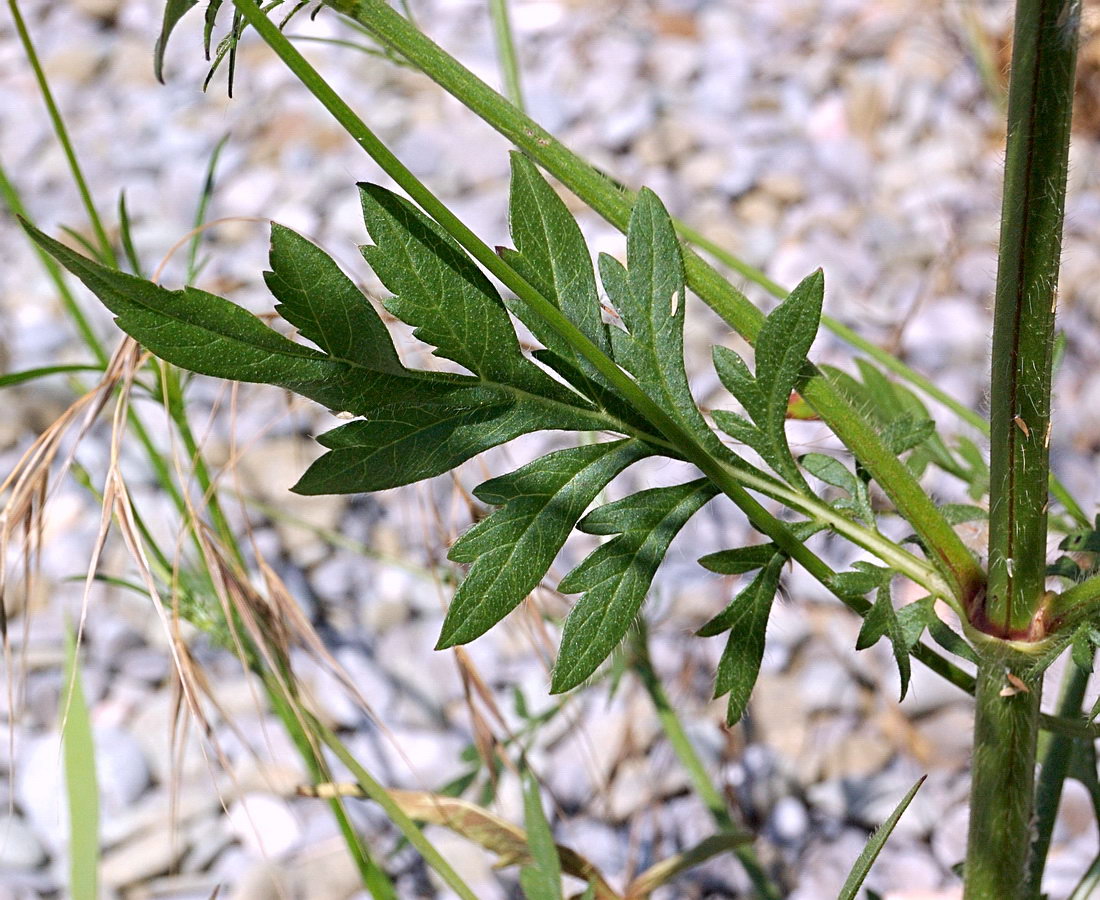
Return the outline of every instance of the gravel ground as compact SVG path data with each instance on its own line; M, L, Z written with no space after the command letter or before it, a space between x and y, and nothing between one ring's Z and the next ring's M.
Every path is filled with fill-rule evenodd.
M1009 4L958 0L712 0L513 0L528 105L540 123L630 185L651 185L675 213L788 286L819 265L827 275L827 311L898 352L973 408L984 404L1004 132L995 79L982 80L979 50L1002 57ZM736 511L715 502L675 544L649 603L654 660L712 771L760 835L759 850L799 900L833 897L867 836L920 774L930 775L867 883L893 899L957 896L972 711L962 696L917 667L909 697L899 706L891 660L883 647L853 654L858 623L799 571L791 572L771 625L765 666L746 725L729 731L708 692L720 647L690 635L728 600L733 583L704 574L693 559L748 536ZM389 785L433 789L465 771L460 757L482 722L501 735L523 726L516 695L534 712L546 709L549 635L536 609L562 613L568 604L548 590L466 652L488 691L468 702L454 654L432 652L448 590L445 549L470 519L465 490L548 447L544 439L522 439L445 479L368 498L297 498L286 491L317 451L307 436L332 425L331 416L267 389L242 388L231 408L223 386L198 379L189 386L193 422L215 464L240 455L225 477L248 503L230 510L242 534L246 514L255 541L370 704L370 714L342 694L333 676L303 653L300 675L367 767ZM171 41L167 87L154 82L150 53L162 9L153 0L34 0L24 10L101 209L112 209L124 188L139 256L173 286L184 276L186 253L169 253L191 226L206 158L227 133L210 217L226 219L206 234L201 284L261 311L271 304L262 288L267 216L311 235L372 288L354 246L364 239L354 182L385 179L253 37L241 46L232 101L220 73L202 94L201 13L191 12ZM305 779L293 748L231 656L195 643L218 702L209 744L171 734L176 699L165 628L146 597L98 585L92 592L83 656L102 788L105 896L131 899L233 897L363 898L326 808L291 794ZM0 743L0 899L61 896L67 857L57 722L66 617L76 616L100 513L84 490L69 480L54 485L37 586L11 629L13 688L0 702L13 741ZM707 834L707 813L691 794L642 690L628 680L610 701L602 690L577 699L537 736L530 757L553 801L559 840L586 853L611 880L622 880ZM348 48L300 44L400 157L490 244L506 243L507 144L419 75ZM1100 168L1095 92L1086 78L1072 160L1061 314L1068 341L1056 388L1055 466L1088 510L1100 499L1095 452L1100 443L1098 360ZM86 225L8 17L0 21L0 159L42 228ZM0 368L8 371L87 358L38 263L9 217L0 219ZM483 0L412 0L413 11L436 39L494 83L497 65ZM34 437L72 401L73 387L56 379L5 391L0 427L0 472L7 473ZM1047 890L1063 897L1095 855L1098 837L1085 789L1069 781L1048 869ZM450 833L432 829L431 837L484 899L515 896L514 877ZM689 310L689 364L702 404L719 400L708 347L726 333L701 303ZM136 502L171 548L173 519L138 450L124 445L122 461ZM654 897L747 897L742 871L723 858ZM397 855L401 898L449 896L409 852ZM109 459L109 427L97 425L76 456L97 485ZM592 248L622 254L622 237L577 208ZM376 811L353 803L357 823L384 849L395 839ZM517 822L522 818L516 785L506 776L493 810ZM669 483L684 473L669 464L631 474L634 485ZM126 550L112 538L101 571L126 576ZM97 332L115 342L108 315L85 301ZM1100 69L1100 48L1090 40L1082 52L1086 77ZM290 32L338 34L324 14ZM845 350L823 335L816 358L840 362ZM806 446L830 446L812 422L797 433ZM138 404L158 436L163 412ZM492 721L490 697L507 725ZM945 500L959 490L935 483Z

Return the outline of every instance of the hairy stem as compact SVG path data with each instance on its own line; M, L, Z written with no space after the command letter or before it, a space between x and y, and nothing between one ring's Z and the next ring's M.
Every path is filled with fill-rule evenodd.
M964 900L1023 900L1026 890L1036 753L1042 676L1026 682L1012 670L1012 665L996 647L985 651L978 669L969 828L964 875Z
M1042 636L1043 623L1035 621L1042 603L1045 578L1049 465L1050 391L1053 355L1055 302L1060 260L1080 0L1018 0L1009 91L1008 135L992 347L989 572L985 607L974 610L974 625L994 635L1016 638Z

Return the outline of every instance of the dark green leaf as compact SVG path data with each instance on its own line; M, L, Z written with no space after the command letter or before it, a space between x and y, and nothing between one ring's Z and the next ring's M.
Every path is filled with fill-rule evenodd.
M783 466L782 475L796 485L802 483L787 444L785 429L786 417L791 394L799 385L806 357L815 338L820 322L824 285L823 273L819 270L803 280L767 318L758 336L755 348L755 367L756 381L763 405L761 416L756 418L756 423L767 436Z
M197 0L166 0L162 21L161 29L154 48L154 70L155 76L159 82L164 83L163 72L164 55L170 35L184 14L197 4Z
M756 682L764 653L767 623L778 586L784 557L777 553L725 610L700 629L699 634L703 636L729 631L729 636L718 666L714 694L716 698L728 694L727 723L733 725L742 717Z
M579 227L563 201L528 159L516 151L511 156L512 171L509 213L511 234L517 250L501 250L502 257L545 297L561 310L597 347L609 355L611 350L606 327L603 323L597 288L590 254ZM573 352L554 332L540 326L541 320L536 317L525 317L524 321L545 344L563 356L574 358Z
M924 629L931 607L930 602L926 605L911 604L907 606L906 627L902 624L901 617L893 606L888 585L884 585L877 589L875 602L864 618L856 643L856 650L865 649L875 643L884 635L889 639L898 668L901 685L901 699L905 699L911 672L909 655Z
M1060 577L1075 581L1081 580L1084 574L1079 564L1071 558L1067 556L1061 556L1047 567L1046 574L1052 577Z
M518 396L500 387L473 384L445 390L446 386L434 385L419 398L407 397L404 402L372 411L367 419L354 421L321 435L317 441L332 451L315 461L293 488L300 494L350 493L383 490L442 474L480 453L523 434L546 429L584 429L592 427L583 414L575 415L567 409L527 395Z
M529 772L524 774L524 798L525 824L528 846L533 861L531 865L525 866L520 870L520 882L526 900L561 900L561 865L551 828L542 807L539 787L535 778Z
M302 335L333 357L350 361L367 368L398 373L404 372L387 329L367 298L324 251L288 228L273 223L271 231L270 271L264 273L265 282L278 303L275 310L285 319L296 326Z
M406 200L377 185L360 185L364 218L374 245L362 248L365 257L385 286L395 294L384 303L396 317L415 327L414 335L435 347L438 355L455 361L483 379L512 385L540 395L566 400L576 397L523 356L512 322L494 287L482 272L449 235Z
M437 649L471 641L485 632L511 611L538 585L585 509L612 478L629 465L651 452L637 441L618 441L582 446L549 454L511 473L485 482L474 492L480 500L502 507L467 531L453 546L448 558L473 565L454 596L444 622Z
M1059 549L1071 552L1077 552L1100 553L1100 529L1092 528L1084 528L1069 534L1060 542Z
M377 409L382 402L413 401L462 391L477 382L472 378L406 370L401 374L368 369L295 343L269 328L257 317L224 299L192 287L174 292L142 279L97 264L29 226L25 226L35 241L82 281L116 316L117 325L159 357L189 370L217 377L279 385L337 410L360 414Z
M731 575L740 574L762 568L768 564L774 555L783 553L776 544L768 542L761 544L721 551L704 556L697 561L704 567L719 574ZM788 528L797 539L804 542L827 526L817 522L803 521L788 524Z
M729 575L743 574L766 566L778 551L778 547L772 542L726 550L706 555L698 560L703 567L718 574Z
M622 639L641 606L654 576L673 538L694 513L715 495L716 489L707 481L702 479L676 486L646 490L598 508L581 521L579 528L589 534L618 535L599 547L561 581L558 589L565 593L585 592L566 621L551 687L553 694L569 690L591 675Z
M871 836L866 846L857 859L838 896L838 900L856 900L858 893L870 870L900 819L924 782L927 776L922 776L910 790L883 824Z
M684 273L679 243L670 218L660 201L650 190L643 189L637 197L630 220L627 237L627 268L605 254L600 256L599 267L603 288L619 313L627 331L611 327L610 335L616 361L635 376L640 386L671 416L711 451L726 457L729 453L707 425L693 400L684 367L683 336L685 305Z
M582 398L558 385L521 357L518 361L536 371L532 384L548 387L551 397L533 395L517 387L467 376L404 369L397 361L389 338L366 303L319 250L277 230L272 282L287 313L312 340L350 355L341 359L287 340L248 312L223 299L193 288L176 292L94 263L28 226L35 240L85 283L116 315L120 327L161 358L190 370L218 377L275 384L321 402L331 409L370 417L327 433L320 442L334 450L316 462L296 488L305 493L379 490L438 474L481 451L527 432L543 429L599 430L608 426L606 419L587 409ZM309 275L320 277L323 290L306 297L301 289Z
M868 593L888 583L892 575L890 570L876 565L864 562L855 562L852 570L834 575L829 586L849 597L863 597Z
M974 650L964 638L952 629L937 616L933 614L929 619L928 624L929 633L935 642L945 649L959 657L977 665L979 660Z

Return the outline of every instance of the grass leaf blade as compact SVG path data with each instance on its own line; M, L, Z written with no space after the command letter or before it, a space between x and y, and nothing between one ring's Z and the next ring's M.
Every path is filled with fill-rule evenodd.
M887 819L872 835L850 872L838 896L838 900L857 900L857 895L871 868L903 814L928 776L922 776L902 799L898 805Z

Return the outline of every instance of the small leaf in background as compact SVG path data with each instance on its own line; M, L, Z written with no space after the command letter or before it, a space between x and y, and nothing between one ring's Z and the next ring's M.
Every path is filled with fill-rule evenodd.
M561 864L550 825L543 810L538 782L529 771L523 775L524 793L524 818L532 864L521 868L520 881L526 900L561 900Z
M526 280L563 312L595 345L610 356L611 350L606 327L603 322L591 256L579 227L563 201L531 162L519 152L513 152L509 212L510 231L517 250L502 249L499 254ZM534 316L520 316L537 338L560 355L576 358L566 343Z
M1092 625L1087 624L1078 628L1071 641L1071 658L1074 664L1085 673L1093 672L1095 651L1100 635Z
M1077 552L1100 553L1100 516L1092 528L1083 528L1070 533L1059 543L1059 549L1071 552Z
M164 84L163 69L164 57L170 35L184 14L197 4L197 0L168 0L165 4L161 28L154 49L154 73L157 81Z
M800 458L800 463L809 473L827 484L839 488L849 494L848 498L835 501L833 505L839 508L849 510L869 525L874 525L875 519L873 510L871 506L866 483L835 458L824 454L810 453Z
M729 575L742 574L762 568L768 564L776 553L780 552L778 546L769 542L760 544L715 552L700 558L697 562L705 568L718 574Z
M870 870L900 819L923 784L927 776L922 776L903 798L888 818L871 836L868 842L853 866L838 896L838 900L856 900L860 888L869 874Z
M930 419L917 419L909 415L903 415L887 424L882 430L882 438L887 447L896 455L900 455L920 445L929 439L935 432L935 422Z
M599 493L622 470L651 452L637 441L616 441L581 446L548 454L511 473L485 482L475 490L475 497L501 508L476 524L458 539L448 555L452 561L472 564L450 604L436 649L442 649L472 640L492 627L527 597L540 582L578 520Z
M623 638L641 607L655 574L673 539L686 522L717 493L710 481L701 479L676 486L646 490L598 508L583 519L577 527L589 534L618 535L594 551L561 581L558 589L564 593L584 592L567 619L564 627L558 659L553 672L551 691L556 694L571 689L591 675Z
M836 590L849 597L862 597L885 584L888 584L891 574L890 570L867 562L859 561L853 564L852 570L836 574L831 580L831 586Z
M727 723L732 726L742 717L757 679L764 652L767 625L785 559L781 553L775 553L767 564L737 596L724 611L713 618L696 633L700 636L710 636L729 631L729 636L718 666L714 694L715 698L730 694L727 709Z
M930 602L918 601L905 607L905 627L899 611L895 610L891 598L888 582L877 589L875 602L864 618L856 643L856 650L862 650L874 645L884 634L891 643L901 682L900 699L905 698L911 673L910 651L922 634L931 610Z
M74 900L98 900L99 840L99 795L95 761L96 755L88 709L83 691L77 644L70 629L66 630L65 688L62 692L60 707L61 735L70 825L69 855L70 861L70 897Z

